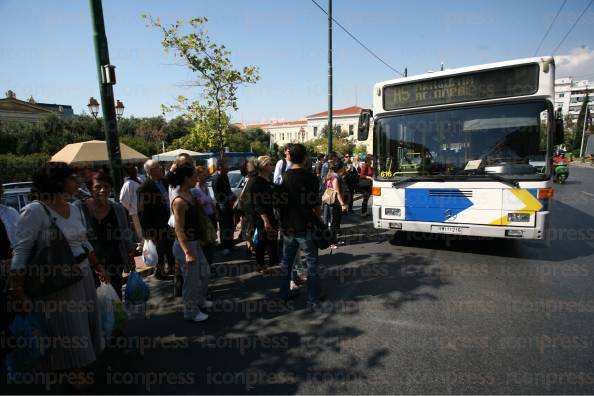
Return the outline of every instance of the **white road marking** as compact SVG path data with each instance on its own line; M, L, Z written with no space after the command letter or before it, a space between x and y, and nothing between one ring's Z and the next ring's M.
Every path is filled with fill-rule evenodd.
M594 198L594 194L588 192L582 191L581 191L582 193L592 198L593 200Z

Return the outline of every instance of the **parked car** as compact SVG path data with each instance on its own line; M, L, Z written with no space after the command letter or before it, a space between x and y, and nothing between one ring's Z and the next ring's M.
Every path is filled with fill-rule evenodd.
M27 188L31 188L32 186L32 182L13 182L11 183L6 183L2 185L5 191L10 189Z
M232 192L238 197L245 184L246 180L246 179L241 173L239 170L233 170L228 172L228 176Z
M1 204L12 207L20 212L22 208L31 202L31 186L27 187L18 187L25 183L8 183L3 185L4 189L4 193L0 201Z

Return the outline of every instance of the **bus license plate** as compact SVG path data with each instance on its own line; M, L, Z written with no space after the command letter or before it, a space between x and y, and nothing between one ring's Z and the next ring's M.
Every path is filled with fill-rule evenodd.
M453 234L464 234L467 229L467 227L450 226L432 226L432 232L442 233Z

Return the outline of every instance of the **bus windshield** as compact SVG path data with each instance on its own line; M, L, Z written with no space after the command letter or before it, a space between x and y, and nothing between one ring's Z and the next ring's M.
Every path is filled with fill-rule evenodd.
M403 177L410 178L422 177L435 178L440 176L479 177L495 174L516 179L533 179L542 180L547 173L546 160L549 149L549 126L552 119L551 107L544 101L535 102L480 106L380 117L376 120L374 130L374 150L376 154L375 172L377 180L397 180Z

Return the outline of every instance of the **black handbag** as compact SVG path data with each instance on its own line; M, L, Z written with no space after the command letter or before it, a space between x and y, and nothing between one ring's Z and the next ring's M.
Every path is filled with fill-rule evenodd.
M37 239L33 255L25 270L25 280L24 284L25 292L30 298L38 298L43 297L63 289L80 281L84 275L79 264L87 258L86 253L77 257L74 256L67 240L44 204L40 202L50 219L50 226L46 229L41 231Z
M317 248L322 250L329 248L332 244L336 242L337 237L335 232L324 223L316 213L315 213L312 208L310 217L313 228L312 233L312 239L317 247Z

